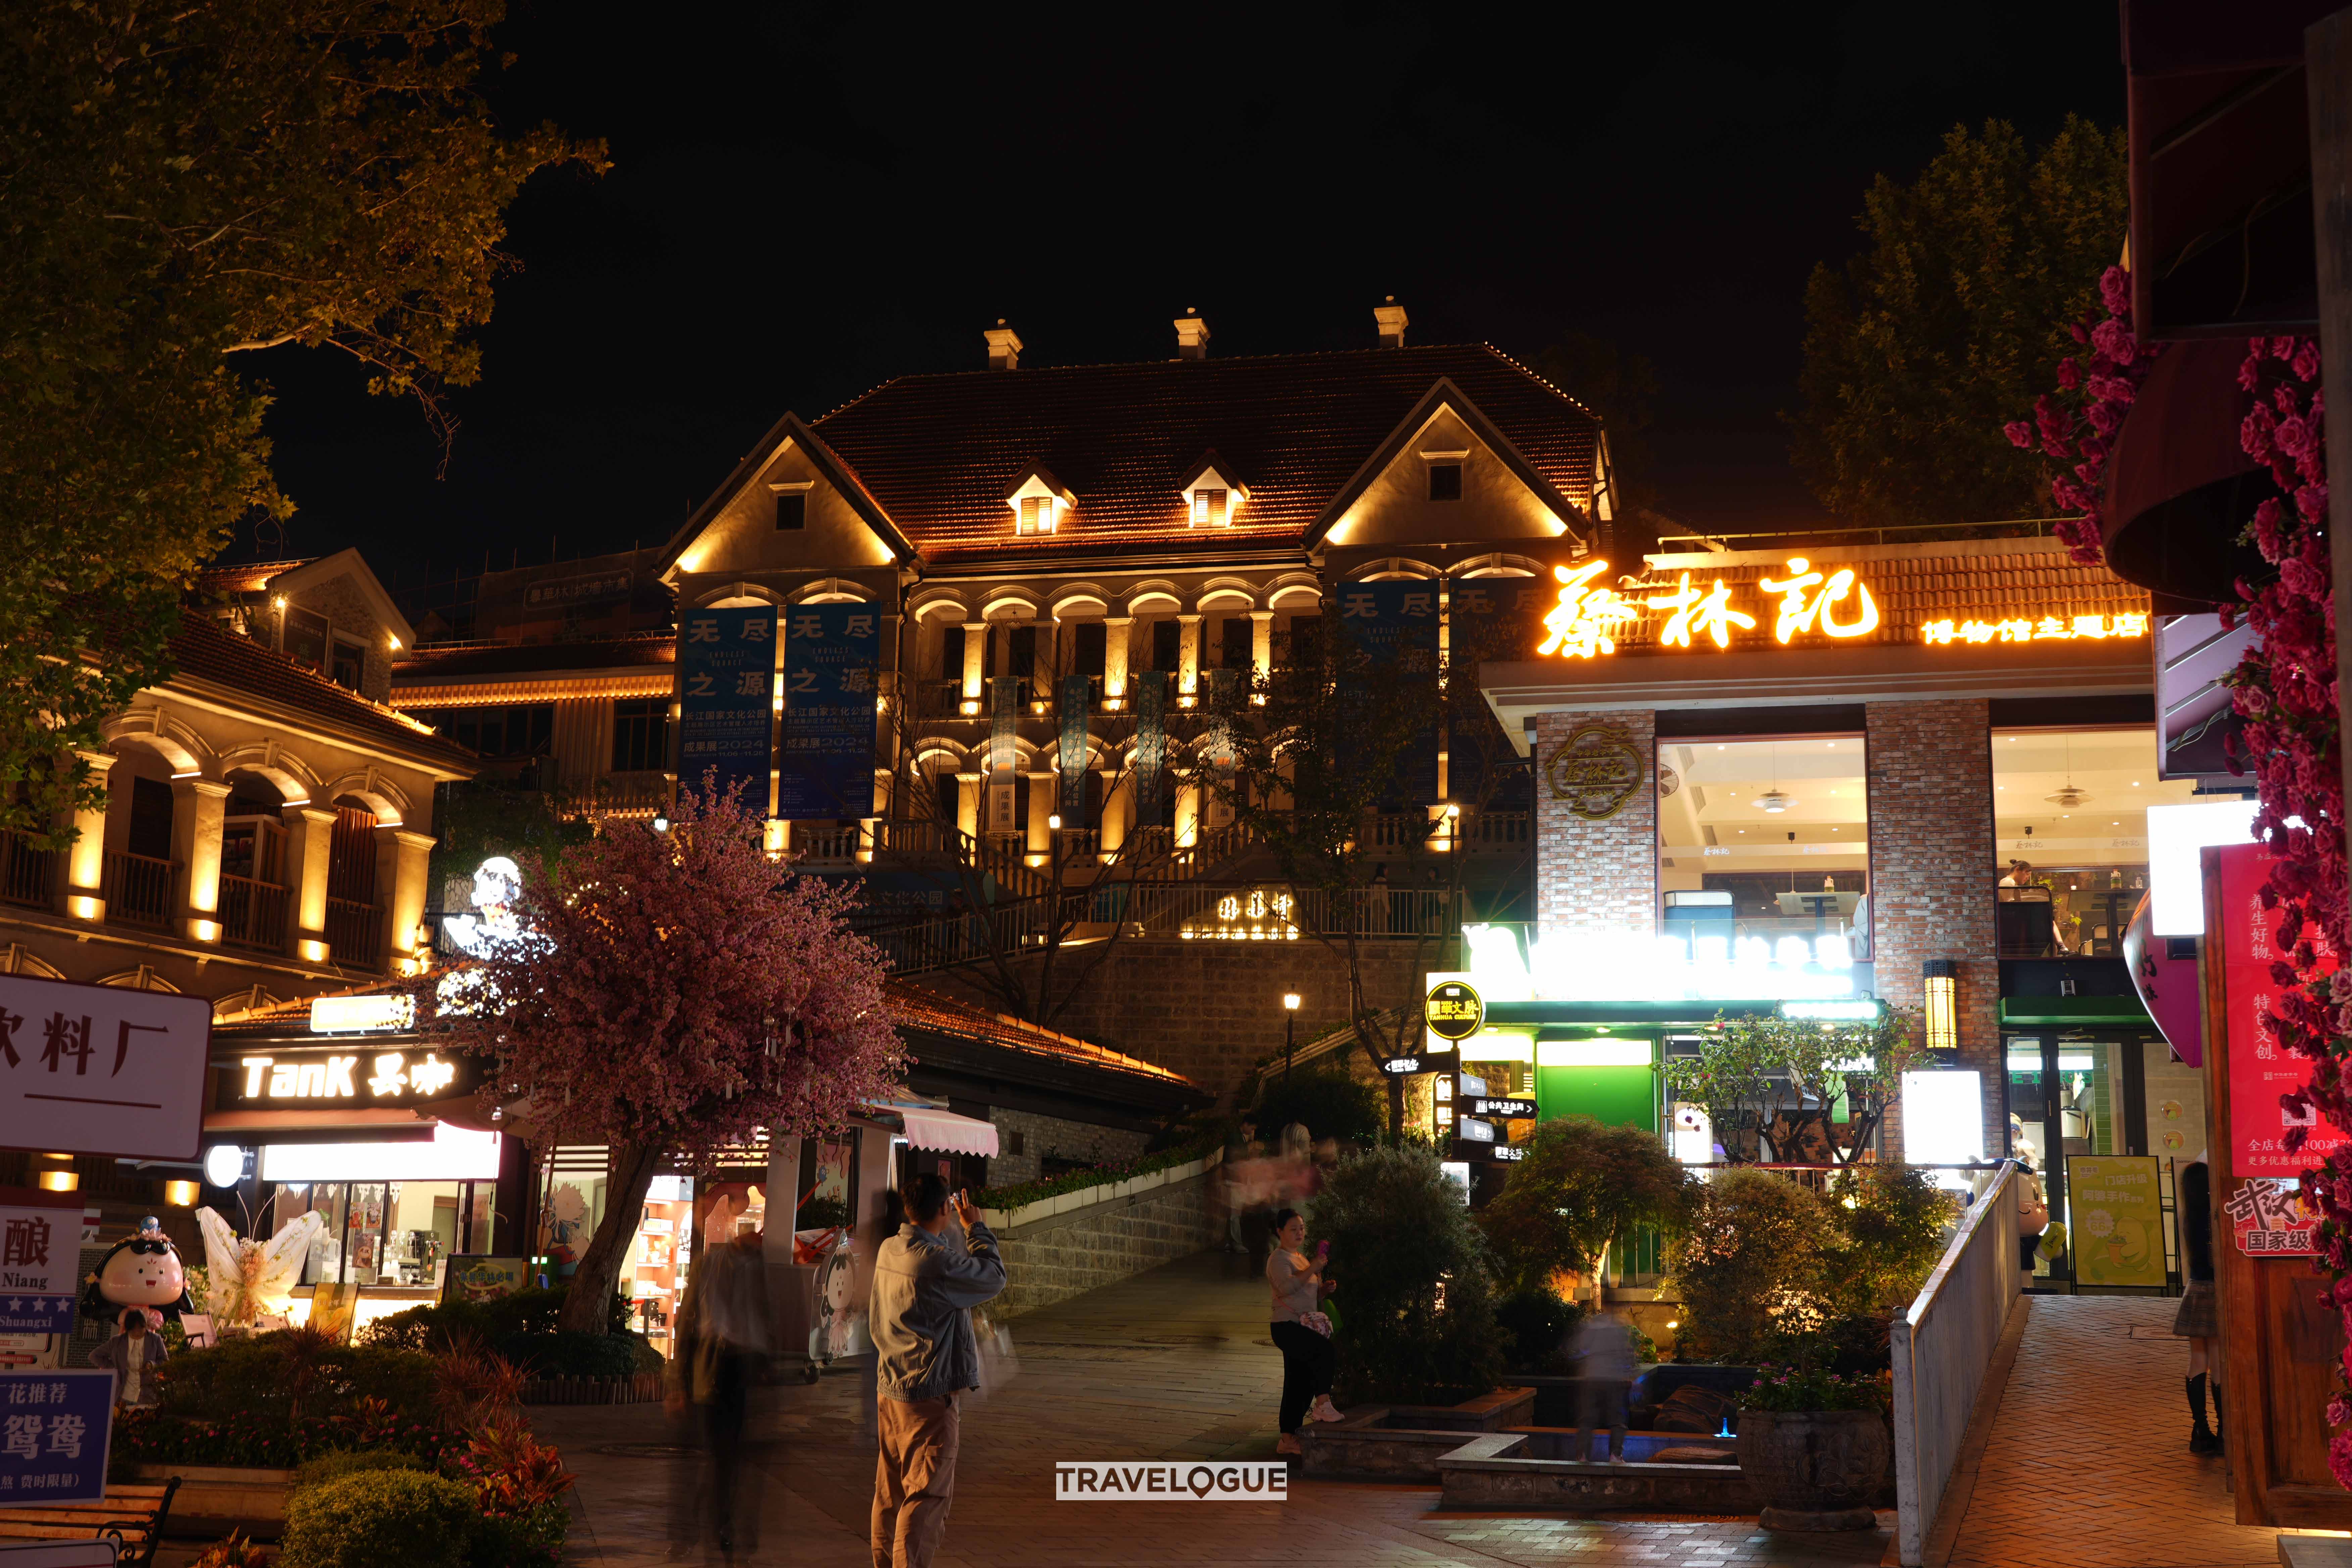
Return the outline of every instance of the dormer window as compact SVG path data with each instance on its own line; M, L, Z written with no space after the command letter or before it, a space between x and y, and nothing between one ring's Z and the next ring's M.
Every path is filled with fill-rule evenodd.
M1061 514L1076 506L1076 499L1043 465L1034 464L1024 470L1005 493L1005 500L1014 515L1016 534L1024 536L1056 533Z
M1235 511L1247 498L1247 488L1238 483L1213 449L1206 452L1181 478L1176 488L1184 503L1184 516L1189 528L1232 527Z
M1428 499L1433 501L1450 501L1462 500L1462 465L1458 462L1433 462L1428 468Z
M777 531L798 531L806 530L809 494L814 489L814 482L782 482L770 485L774 501L774 526Z

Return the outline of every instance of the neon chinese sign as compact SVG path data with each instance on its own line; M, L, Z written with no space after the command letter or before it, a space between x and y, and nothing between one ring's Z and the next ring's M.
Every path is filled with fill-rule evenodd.
M1187 921L1180 931L1182 939L1240 940L1296 940L1299 933L1293 919L1296 909L1296 898L1287 891L1256 889L1221 894L1213 908L1214 921Z
M1559 601L1546 615L1538 655L1589 658L1617 652L1615 637L1653 612L1663 614L1656 640L1660 649L1693 650L1703 638L1718 649L1729 649L1735 632L1755 631L1762 613L1771 614L1771 637L1780 646L1815 637L1842 641L1864 637L1882 627L1882 611L1870 587L1852 567L1816 567L1804 556L1788 557L1785 575L1758 578L1755 614L1735 605L1736 588L1719 577L1705 586L1684 570L1673 587L1637 601L1605 584L1609 563L1595 560L1577 567L1555 566ZM2150 627L2147 613L1972 616L1937 619L1920 626L1920 641L1931 647L2145 637Z

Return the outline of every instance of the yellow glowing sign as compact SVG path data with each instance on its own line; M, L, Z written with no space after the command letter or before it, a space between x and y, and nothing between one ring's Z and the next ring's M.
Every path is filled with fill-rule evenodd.
M1617 648L1609 633L1615 625L1639 617L1640 607L1624 599L1613 587L1591 587L1592 580L1607 571L1608 562L1596 560L1574 570L1556 565L1554 574L1560 586L1558 603L1545 616L1546 637L1538 649L1539 655L1561 654L1589 658L1599 653L1613 654Z
M1647 607L1670 609L1670 615L1660 638L1662 646L1691 647L1694 626L1712 637L1718 648L1727 648L1731 622L1745 629L1752 629L1757 624L1753 616L1729 608L1729 590L1719 578L1710 592L1703 595L1692 586L1689 573L1684 572L1676 593L1644 602Z
M1296 940L1299 934L1293 919L1297 900L1288 891L1253 889L1220 895L1213 907L1214 923L1204 921L1185 921L1180 932L1182 939L1240 940Z
M1783 595L1774 635L1777 641L1786 645L1797 631L1813 631L1817 621L1822 633L1832 638L1852 638L1865 635L1879 626L1879 612L1867 587L1859 584L1853 570L1842 568L1830 574L1810 569L1810 562L1802 556L1788 559L1789 579L1759 578L1759 585L1766 593ZM1851 594L1857 595L1858 612L1851 622L1839 623L1832 606ZM1820 592L1807 595L1818 584Z
M2143 613L2126 613L2114 616L2084 615L2066 616L2013 617L1990 621L1979 618L1936 620L1921 626L1922 640L1932 646L1983 644L1992 642L2019 643L2056 640L2135 638L2148 635L2148 616Z

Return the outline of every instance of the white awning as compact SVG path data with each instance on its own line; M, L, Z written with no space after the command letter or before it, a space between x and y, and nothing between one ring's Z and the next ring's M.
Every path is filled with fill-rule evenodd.
M898 1106L890 1107L903 1118L907 1139L912 1147L995 1157L999 1151L998 1129L992 1123L941 1110Z

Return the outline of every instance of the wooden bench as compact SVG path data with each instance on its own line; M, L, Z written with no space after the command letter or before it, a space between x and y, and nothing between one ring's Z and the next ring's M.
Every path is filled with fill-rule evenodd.
M0 1508L0 1542L110 1540L116 1544L119 1563L135 1568L147 1568L153 1559L180 1478L174 1477L160 1484L110 1484L104 1500L89 1502L60 1502L27 1507Z

